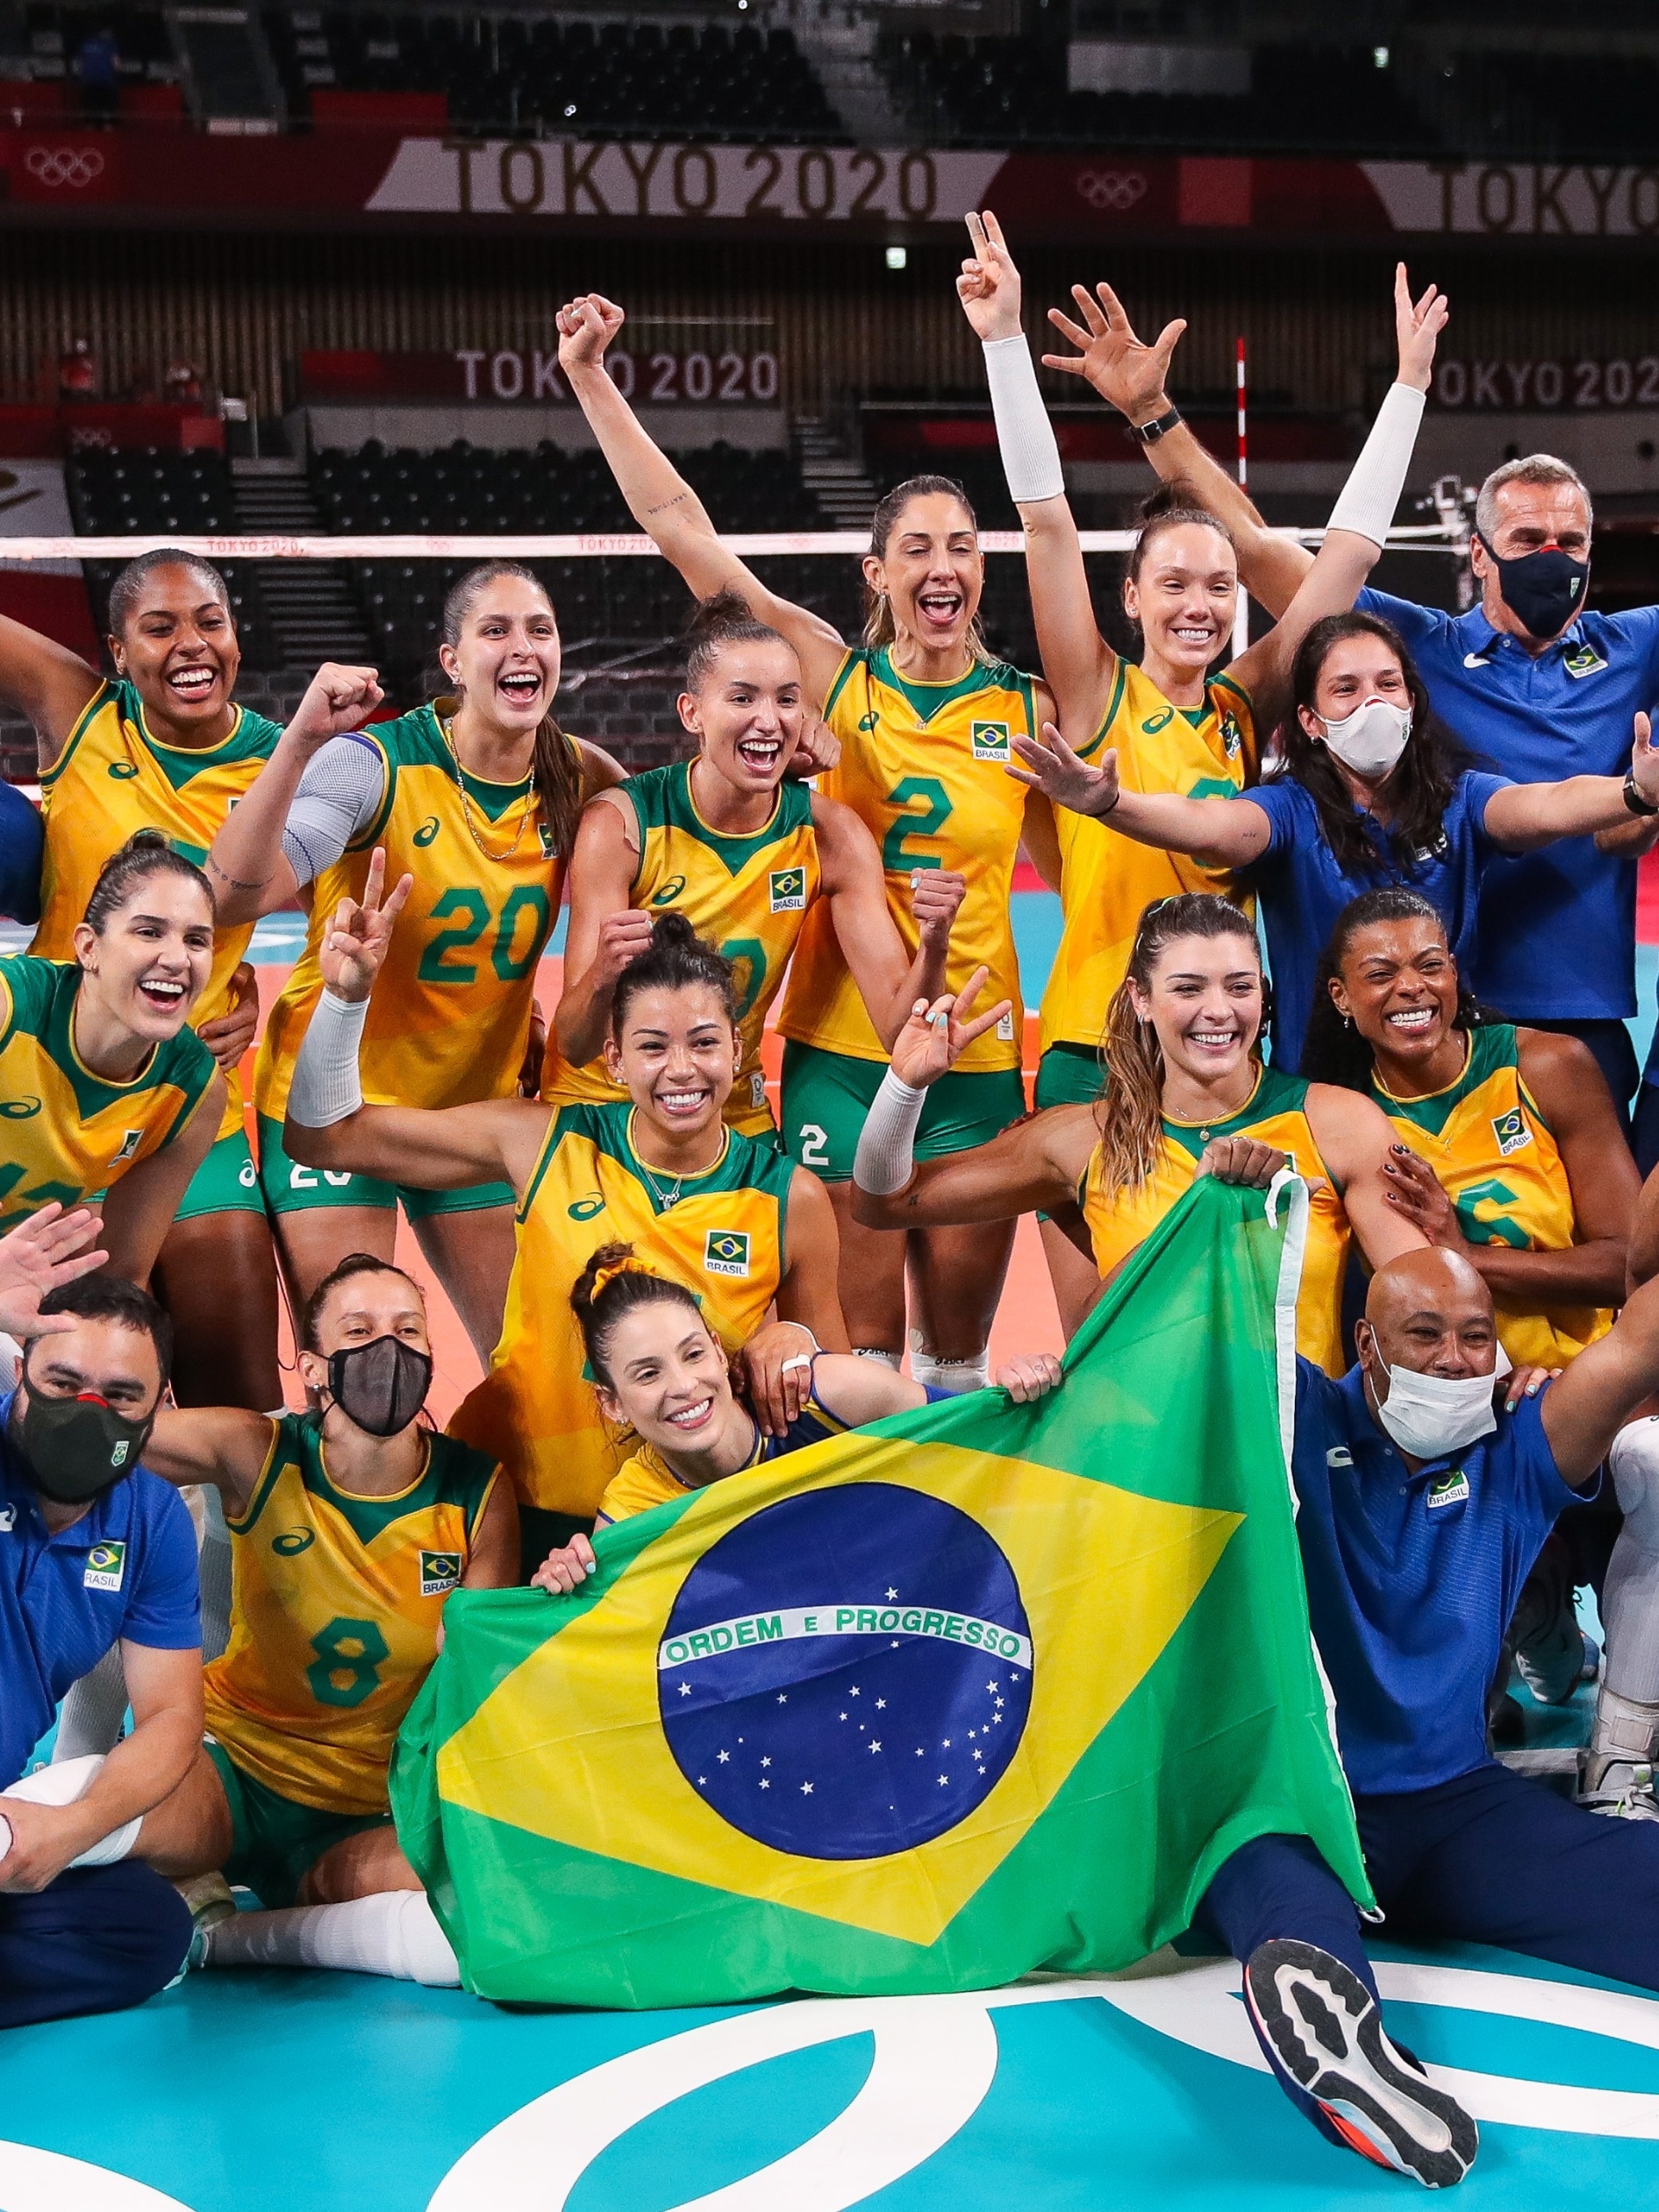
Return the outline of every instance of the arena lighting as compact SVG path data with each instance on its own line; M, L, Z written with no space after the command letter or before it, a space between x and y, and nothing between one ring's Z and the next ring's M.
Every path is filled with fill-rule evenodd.
M889 246L885 251L885 265L890 271L902 271L907 267L907 249L903 246Z

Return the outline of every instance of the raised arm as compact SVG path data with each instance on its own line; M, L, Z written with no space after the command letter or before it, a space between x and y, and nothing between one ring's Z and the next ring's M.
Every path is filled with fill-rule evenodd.
M578 297L559 311L559 361L633 516L700 599L728 588L737 590L757 617L777 629L794 646L800 659L805 687L813 704L823 705L847 650L840 635L824 619L770 592L740 560L723 546L700 499L647 434L603 365L605 349L624 324L624 310L595 293Z
M236 1408L177 1409L163 1405L144 1452L144 1463L152 1472L181 1487L199 1483L219 1489L226 1512L235 1516L246 1509L269 1457L276 1424L268 1415Z
M1633 1292L1611 1331L1577 1354L1543 1396L1541 1416L1545 1433L1562 1478L1571 1488L1587 1488L1620 1428L1641 1401L1659 1389L1659 1281L1649 1281Z
M1270 841L1271 825L1267 811L1247 796L1229 800L1133 792L1121 787L1116 747L1105 750L1095 766L1080 760L1055 724L1045 723L1038 742L1016 733L1010 742L1023 767L1009 766L1005 772L1058 805L1099 820L1133 840L1162 850L1192 855L1212 867L1238 869L1259 857Z
M1580 775L1549 783L1512 783L1494 793L1487 803L1483 822L1487 836L1505 852L1533 850L1562 838L1620 828L1634 818L1626 799L1626 780L1616 776ZM1634 717L1634 739L1628 780L1649 810L1659 806L1659 749L1653 745L1650 718L1643 712Z
M303 781L331 740L359 731L384 697L375 669L325 664L316 674L268 761L242 800L229 813L205 859L221 924L246 922L294 904L300 888L339 856L379 805L384 781L383 765L372 747L359 743L330 758L336 773L315 776L304 809L312 818L284 839Z
M890 1049L919 997L930 1000L943 991L952 927L965 892L965 878L955 871L918 867L911 876L912 911L919 930L919 950L912 958L889 910L882 860L870 831L849 807L815 795L812 803L822 881L839 945L883 1045Z
M956 288L969 322L982 342L1005 477L1025 533L1028 584L1044 673L1054 693L1059 721L1075 731L1092 735L1104 717L1116 672L1117 655L1098 631L1077 532L1066 498L1057 444L1042 400L1021 323L1021 281L993 212L966 217L974 252L963 263Z
M632 959L649 947L651 916L631 908L632 889L639 865L638 830L632 803L620 795L590 804L580 821L568 875L570 910L563 965L563 988L553 1023L559 1052L571 1066L585 1066L596 1059L602 1049L615 981Z
M102 680L95 669L70 649L9 617L0 617L0 703L25 717L36 730L39 766L43 770L54 763L72 728L98 689Z

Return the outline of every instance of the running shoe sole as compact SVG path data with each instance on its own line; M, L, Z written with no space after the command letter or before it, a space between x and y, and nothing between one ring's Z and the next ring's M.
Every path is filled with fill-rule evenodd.
M1449 2187L1462 2180L1478 2151L1476 2124L1451 2097L1436 2089L1386 2037L1377 2002L1350 1968L1316 1945L1291 1940L1271 1940L1257 1947L1244 1969L1243 1989L1255 2024L1287 2075L1316 2103L1338 2137L1362 2156L1433 2187Z

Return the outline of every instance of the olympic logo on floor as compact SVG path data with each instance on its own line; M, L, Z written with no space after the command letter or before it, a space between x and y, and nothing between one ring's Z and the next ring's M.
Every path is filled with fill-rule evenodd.
M1098 211L1127 211L1143 197L1148 187L1144 173L1087 170L1076 178L1076 189L1087 203Z
M55 147L36 146L30 148L24 161L26 171L39 182L51 189L67 187L72 189L85 189L102 175L106 166L104 153L96 148Z

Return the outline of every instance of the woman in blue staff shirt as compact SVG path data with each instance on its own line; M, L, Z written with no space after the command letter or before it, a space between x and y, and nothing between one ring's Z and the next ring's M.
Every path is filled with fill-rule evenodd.
M1119 787L1114 753L1089 768L1048 724L1041 746L1014 740L1031 778L1055 801L1101 819L1133 839L1238 871L1249 867L1262 910L1276 1001L1273 1060L1294 1071L1303 1046L1319 954L1341 910L1356 896L1391 882L1415 889L1440 912L1461 970L1473 972L1480 871L1492 853L1524 852L1564 838L1615 827L1659 803L1659 753L1649 745L1647 717L1638 716L1631 774L1523 784L1483 772L1431 710L1424 685L1399 634L1377 616L1350 611L1315 623L1298 650L1292 668L1293 708L1280 727L1281 771L1235 800L1139 794Z

